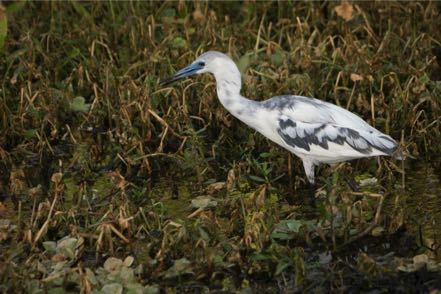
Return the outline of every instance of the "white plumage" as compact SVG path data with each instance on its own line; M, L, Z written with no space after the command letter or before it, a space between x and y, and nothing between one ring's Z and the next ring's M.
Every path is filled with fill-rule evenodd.
M397 143L389 136L378 131L356 115L338 106L317 99L300 96L277 96L261 102L250 100L240 95L241 85L241 76L236 64L227 56L219 52L209 51L198 57L193 63L179 71L173 77L160 81L163 85L193 74L212 73L215 77L217 84L217 91L220 102L231 114L274 142L290 151L302 159L305 171L311 186L315 184L314 173L314 166L324 163L336 163L352 159L383 155L391 155L397 149Z

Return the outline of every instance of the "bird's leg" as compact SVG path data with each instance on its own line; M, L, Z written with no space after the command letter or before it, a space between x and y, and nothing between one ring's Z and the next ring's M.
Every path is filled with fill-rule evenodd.
M344 180L353 192L359 192L359 188L356 183L353 179L352 177L347 175L347 169L344 168L346 167L345 163L343 163L339 165L333 165L333 169L335 173L337 171L341 168L342 169L341 175Z
M315 183L314 170L314 166L313 162L307 160L303 160L303 164L306 175L308 179L309 185L309 191L308 195L309 199L308 199L309 204L313 207L315 207Z
M309 182L308 200L308 204L312 207L316 207L315 200L315 196L316 188L315 183L313 183Z

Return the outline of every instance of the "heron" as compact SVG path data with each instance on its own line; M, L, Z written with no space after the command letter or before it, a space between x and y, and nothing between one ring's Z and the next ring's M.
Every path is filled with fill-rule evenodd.
M160 80L160 85L166 85L194 74L212 73L216 81L216 88L219 101L232 115L256 131L294 154L302 160L304 169L309 185L309 201L313 206L315 202L315 166L322 164L334 164L354 159L377 156L392 156L397 149L398 144L394 139L371 126L357 115L339 106L315 98L293 95L286 95L276 96L263 101L257 101L251 100L241 95L241 75L236 63L228 56L218 51L209 51L200 55L192 63L178 71L173 76Z

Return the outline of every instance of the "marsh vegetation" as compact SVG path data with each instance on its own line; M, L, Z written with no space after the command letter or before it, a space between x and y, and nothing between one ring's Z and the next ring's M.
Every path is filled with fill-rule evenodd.
M441 73L440 4L430 2L344 3L179 1L113 2L11 2L0 3L0 292L5 293L231 293L263 293L317 291L353 292L366 291L428 292L441 289L441 182L441 131ZM174 72L208 49L226 52L237 61L243 76L243 95L259 101L278 94L296 94L323 99L351 110L379 129L395 138L409 157L403 162L386 158L361 160L333 167L323 166L318 173L319 188L316 209L303 205L306 184L300 161L230 116L217 101L213 77L203 76L160 88L157 81ZM352 176L361 189L353 193L343 177Z

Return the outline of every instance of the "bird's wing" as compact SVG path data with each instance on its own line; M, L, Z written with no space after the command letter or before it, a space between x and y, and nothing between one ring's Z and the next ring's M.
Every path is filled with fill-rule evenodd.
M299 96L287 95L285 96L276 96L264 102L266 108L279 110L281 114L285 115L297 121L312 123L329 123L341 126L350 126L357 130L362 130L380 132L371 126L358 116L341 107L335 105L318 99Z
M300 151L313 155L328 157L354 158L372 155L381 155L390 154L396 149L397 143L389 136L384 134L372 127L356 115L338 106L316 99L297 96L280 96L269 100L267 107L277 110L279 119L277 129L278 134L287 145ZM346 144L351 148L346 148Z
M296 121L286 116L280 116L277 131L285 143L291 147L299 149L312 155L317 152L316 156L328 156L353 158L371 155L391 154L396 148L396 142L388 136L383 134L381 135L368 131L359 131L349 127L344 127L328 123L312 123ZM346 144L352 148L342 148Z

